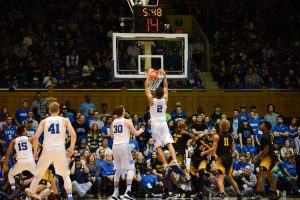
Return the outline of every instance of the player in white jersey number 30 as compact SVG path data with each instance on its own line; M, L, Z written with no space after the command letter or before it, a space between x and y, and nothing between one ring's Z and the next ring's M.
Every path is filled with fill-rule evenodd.
M110 134L113 141L113 146L112 151L114 158L114 167L116 171L114 177L114 192L112 196L112 200L117 200L121 199L119 195L119 183L120 177L122 173L122 170L126 170L127 174L127 188L124 196L122 197L125 199L133 200L135 199L131 192L131 187L134 174L135 165L132 156L129 142L130 142L130 134L137 136L145 131L141 128L138 132L134 127L132 121L124 118L125 108L121 105L115 107L114 112L118 117L114 120L110 128Z

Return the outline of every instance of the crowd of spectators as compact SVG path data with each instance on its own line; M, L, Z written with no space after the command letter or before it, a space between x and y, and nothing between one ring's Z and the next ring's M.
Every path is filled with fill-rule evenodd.
M299 55L300 45L299 34L296 29L299 25L299 17L297 9L299 6L299 1L281 1L273 0L255 1L251 0L233 1L203 0L205 1L190 0L188 1L176 1L177 11L181 14L190 14L195 16L212 44L214 48L211 60L211 66L212 76L221 88L238 89L255 89L263 87L273 89L289 89L300 88L300 70Z
M1 7L0 23L1 27L0 38L0 88L87 88L111 88L125 86L131 88L138 88L143 86L139 81L116 81L111 79L112 42L111 37L113 32L127 32L132 31L120 26L119 16L132 16L126 1L122 0L110 1L105 0L97 1L78 0L61 2L54 0L44 3L32 0L28 1L0 1ZM175 7L178 14L193 14L198 20L214 48L210 63L213 77L221 88L239 89L276 88L291 89L300 88L299 67L299 36L296 28L299 24L299 18L297 14L297 1L278 2L274 0L269 0L253 2L249 0L224 2L216 1L201 1L192 0L188 1L176 1ZM172 88L204 88L202 81L197 70L201 58L191 56L190 65L192 69L188 81L173 81ZM120 53L124 62L124 68L131 63L129 49L123 49ZM202 43L197 38L193 38L195 46ZM163 53L168 56L170 52Z
M229 119L231 126L231 132L234 138L237 154L234 160L234 167L233 176L236 180L244 196L251 196L257 183L258 166L252 164L252 158L261 151L260 144L262 133L258 128L261 121L266 120L272 124L272 134L274 138L275 153L278 160L274 169L274 177L276 178L278 189L288 196L299 196L299 184L300 128L297 118L288 119L275 112L275 106L271 104L267 107L268 113L258 113L255 106L249 107L243 104L231 113L222 113L221 105L216 105L212 113L204 112L207 108L198 109L193 115L189 116L178 101L171 113L166 115L170 132L175 139L174 147L177 152L181 152L184 156L182 168L184 173L181 177L173 172L174 178L168 188L163 186L162 164L158 159L151 132L151 120L149 110L143 115L139 116L132 111L125 111L125 118L131 119L136 129L145 127L145 132L136 137L131 137L130 143L136 169L133 185L133 192L136 197L160 197L165 194L184 197L194 195L197 189L193 178L197 175L191 170L191 159L195 147L191 135L196 136L202 132L208 133L222 119ZM67 118L71 121L77 135L76 151L70 162L71 176L74 194L86 198L95 196L105 198L113 194L113 176L115 172L113 168L114 164L112 153L113 142L109 133L110 126L116 115L107 112L107 104L95 105L88 94L79 108L72 108L69 101L61 105L60 116ZM36 98L32 103L24 99L14 115L3 106L0 121L1 151L0 186L2 191L10 194L6 174L2 172L3 157L10 142L16 135L15 130L20 125L24 125L30 138L37 130L38 122L49 115L47 108L48 102L42 98L39 92ZM218 195L218 188L215 175L215 161L211 160L207 166L205 182L203 186L206 193L214 196ZM126 170L122 176L120 192L126 189ZM226 182L226 192L232 196L236 195L232 187ZM270 187L266 178L264 191L267 195ZM8 164L11 168L16 160L12 156ZM165 149L165 157L170 161L170 153ZM66 136L66 146L70 145L70 137ZM177 144L178 137L185 138ZM42 136L39 142L42 143ZM55 177L60 180L59 176Z
M68 0L63 2L55 0L44 2L32 0L26 1L23 0L19 1L0 1L1 8L0 23L1 27L0 38L0 88L8 88L12 89L21 88L96 88L118 88L124 86L131 88L136 88L143 87L143 83L133 81L117 81L111 79L112 37L112 32L130 32L124 27L121 28L119 18L123 16L131 16L127 1L121 0L112 1L104 0L98 1L78 0L74 1ZM130 45L120 50L120 61L123 65L124 69L133 62L130 60L131 54ZM191 80L189 84L187 83L178 84L175 80L175 87L202 87L202 82ZM168 57L172 52L163 52Z

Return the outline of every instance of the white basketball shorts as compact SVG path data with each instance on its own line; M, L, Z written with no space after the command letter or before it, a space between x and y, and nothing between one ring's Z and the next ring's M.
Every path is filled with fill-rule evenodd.
M154 143L155 148L159 147L163 147L168 144L170 143L174 143L173 137L172 136L169 131L169 129L167 123L168 122L158 122L152 121L151 125L152 137L153 137Z
M132 155L131 153L130 144L126 143L122 143L120 144L113 144L112 152L114 159L114 169L117 170L131 170L135 169L135 167Z

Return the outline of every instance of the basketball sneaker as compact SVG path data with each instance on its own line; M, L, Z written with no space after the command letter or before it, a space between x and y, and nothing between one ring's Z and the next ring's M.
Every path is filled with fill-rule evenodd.
M229 196L227 194L223 193L222 193L220 197L221 200L229 200Z
M269 198L269 200L279 200L281 197L277 192L273 193L273 191Z
M181 168L176 164L172 165L174 166L171 166L173 172L180 175L183 175L183 172Z
M261 198L262 197L258 194L254 193L253 196L248 198L247 200L260 200Z
M125 194L124 196L123 194L123 198L126 199L131 200L135 200L136 199L133 195L131 191L127 191Z
M111 199L116 200L121 200L121 199L120 195L116 196L113 195L112 194Z

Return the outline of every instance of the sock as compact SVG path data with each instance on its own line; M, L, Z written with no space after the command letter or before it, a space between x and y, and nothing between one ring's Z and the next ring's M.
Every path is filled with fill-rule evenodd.
M164 169L168 168L168 164L164 164Z
M174 165L178 165L177 159L174 159L174 163L173 161Z
M71 197L73 197L72 193L67 193L68 198Z
M113 196L118 196L119 194L119 187L118 186L114 186L114 192Z
M11 185L11 188L14 192L16 188L16 186L15 185Z
M126 192L129 191L131 191L131 187L132 185L131 184L127 184L127 187Z

